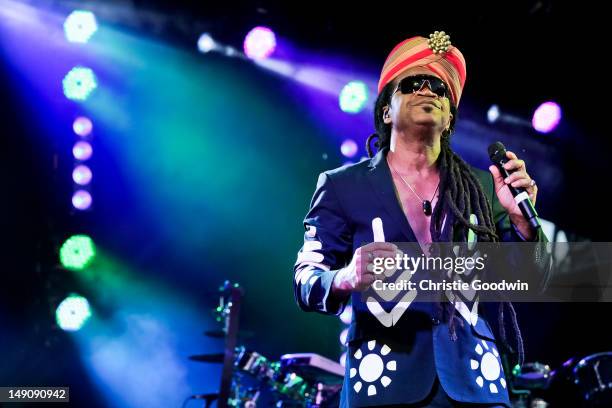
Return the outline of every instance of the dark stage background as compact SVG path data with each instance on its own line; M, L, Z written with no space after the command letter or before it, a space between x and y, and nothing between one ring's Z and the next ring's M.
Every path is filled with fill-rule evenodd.
M337 318L300 312L292 296L292 267L302 239L302 224L319 172L344 164L339 144L350 137L360 146L354 161L365 155L364 140L373 130L371 116L372 94L365 112L351 116L338 109L337 92L314 84L362 78L368 84L375 80L387 54L396 43L410 36L445 30L467 58L468 78L452 146L469 162L484 169L487 165L486 145L498 139L525 158L529 171L539 184L538 212L572 240L610 241L608 187L610 134L608 81L603 63L609 42L598 21L599 10L586 4L537 1L514 3L443 3L435 7L411 3L342 4L263 1L247 4L199 4L153 1L67 2L0 2L1 146L2 281L0 285L0 385L69 385L74 406L104 407L178 406L187 395L214 391L218 385L219 367L188 361L188 355L222 351L222 341L201 334L218 326L212 313L217 301L216 289L225 279L240 282L246 292L241 319L241 328L254 334L239 342L274 360L289 352L315 352L337 361L343 351L337 339L343 326ZM541 361L555 368L568 359L612 349L612 335L609 328L611 304L516 304L529 361ZM269 25L280 39L275 56L312 75L301 81L245 59L198 52L195 43L204 30L221 42L241 50L243 37L254 25ZM84 213L71 208L73 119L84 114L93 120L93 209ZM486 122L487 109L494 103L504 112L530 122L535 107L552 99L564 110L561 125L548 135L521 125ZM65 239L78 232L90 235L96 243L97 257L91 273L78 274L60 267L58 251ZM63 43L61 23L72 8L96 11L100 28L88 44L77 47ZM55 308L72 291L88 298L95 313L79 332L63 332L55 322ZM95 69L99 84L91 98L80 104L66 99L62 92L62 76L78 63ZM40 19L16 18L38 11Z

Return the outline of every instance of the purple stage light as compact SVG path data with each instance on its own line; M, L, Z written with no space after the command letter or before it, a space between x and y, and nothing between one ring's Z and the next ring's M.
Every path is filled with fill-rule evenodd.
M340 363L342 367L344 367L346 366L347 352L345 352L340 356L339 360L339 364Z
M75 208L79 210L85 210L89 209L92 203L92 199L91 195L88 191L84 190L79 190L74 193L72 199L72 203Z
M81 161L85 161L92 157L93 150L91 145L87 142L83 141L79 141L74 145L73 150L73 154L74 158Z
M84 186L90 183L92 178L92 173L89 167L85 165L79 165L74 169L72 174L73 180L76 184Z
M344 346L346 345L348 334L349 329L347 328L346 328L342 330L339 336L339 340L341 345Z
M76 134L82 137L88 136L91 132L93 128L93 124L89 118L80 116L82 117L77 117L73 123L73 129Z
M489 123L495 123L499 118L501 114L500 111L499 106L494 104L489 109L487 113L487 118Z
M252 29L247 35L244 41L244 51L247 56L252 59L264 59L270 56L274 51L276 47L276 38L274 33L270 28L259 26Z
M345 324L350 324L352 319L352 307L351 305L347 305L344 310L339 316L341 321Z
M534 113L532 121L532 124L535 130L541 133L548 133L553 131L559 124L562 115L560 106L554 102L545 102L538 107Z
M341 148L341 152L345 157L350 158L354 157L357 153L358 151L358 147L356 143L356 142L351 139L347 139L342 143Z

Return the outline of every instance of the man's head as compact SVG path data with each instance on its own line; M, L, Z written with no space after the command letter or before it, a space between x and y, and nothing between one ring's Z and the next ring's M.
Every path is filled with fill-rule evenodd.
M456 116L456 112L461 96L466 76L465 61L460 51L450 44L449 36L436 32L427 39L423 37L413 37L402 42L393 49L386 60L381 73L378 87L379 93L375 107L375 127L380 138L379 143L380 147L389 143L392 125L400 129L410 126L430 126L436 132L448 135L452 132ZM434 77L426 82L421 75ZM447 89L444 93L441 89L441 83Z
M421 127L431 128L437 134L450 133L454 115L451 111L450 93L448 85L437 75L422 67L415 67L404 72L388 84L392 90L389 98L381 110L383 125L392 126L400 130Z

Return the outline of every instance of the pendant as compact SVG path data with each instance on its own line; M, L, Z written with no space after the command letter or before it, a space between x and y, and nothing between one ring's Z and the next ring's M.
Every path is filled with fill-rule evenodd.
M424 200L422 204L424 214L427 216L431 216L432 212L432 208L431 201L427 200Z

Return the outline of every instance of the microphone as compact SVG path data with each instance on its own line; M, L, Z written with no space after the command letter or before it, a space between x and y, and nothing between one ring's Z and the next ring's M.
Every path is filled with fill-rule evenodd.
M526 189L521 187L517 188L508 184L507 185L523 215L529 222L534 229L542 228L536 211L530 200ZM509 161L506 155L506 147L499 141L492 144L488 147L488 153L492 163L497 166L504 178L508 177L511 173L502 166Z

